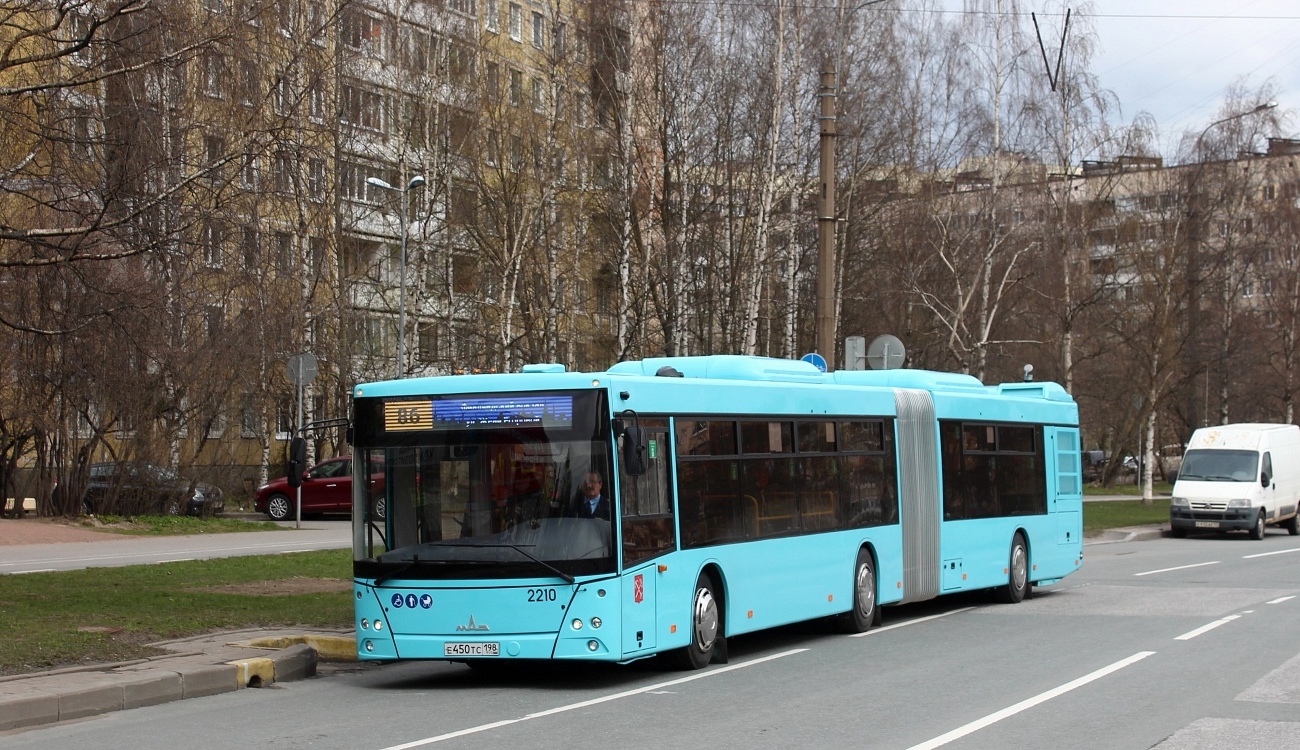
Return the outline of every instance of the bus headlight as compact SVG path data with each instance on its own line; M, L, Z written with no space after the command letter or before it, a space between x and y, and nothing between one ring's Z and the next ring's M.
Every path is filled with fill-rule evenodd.
M366 618L362 618L359 623L360 629L365 630L369 628L369 622Z
M1171 500L1171 507L1176 508L1189 508L1189 500L1184 497L1173 497Z
M572 629L577 630L581 630L583 626L582 620L575 618L571 624Z
M591 627L594 629L599 629L602 624L602 620L598 617L592 617L590 620Z

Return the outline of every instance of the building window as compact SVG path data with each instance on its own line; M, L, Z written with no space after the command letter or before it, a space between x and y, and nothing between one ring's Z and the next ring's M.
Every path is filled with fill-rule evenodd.
M418 28L403 27L401 31L402 41L402 65L408 70L419 73L427 72L429 67L429 52L431 48L431 39L429 33Z
M241 178L241 186L247 189L255 189L258 181L257 155L252 153L245 153L242 157L242 161L240 174Z
M519 106L522 99L522 72L517 70L510 70L509 97L509 103L513 106Z
M562 59L566 53L567 35L567 24L560 23L555 26L554 32L553 43L554 54L557 59Z
M532 14L532 43L535 48L542 49L544 45L544 16L539 12L534 11Z
M499 163L499 134L497 130L493 129L488 129L486 135L485 150L485 163L495 168Z
M308 247L308 262L310 267L310 271L315 275L319 275L323 272L328 254L328 247L327 240L323 237L314 237L309 238Z
M276 232L276 269L280 274L285 275L292 273L295 265L294 260L294 239L292 234L288 232Z
M287 152L278 152L275 156L273 164L273 176L274 190L282 195L292 193L295 182L293 172L295 163L292 155Z
M449 71L452 81L458 84L464 85L472 82L472 78L474 71L474 63L473 50L465 44L453 43L449 49Z
M319 122L325 119L326 102L324 89L321 84L317 83L312 85L309 91L309 115L312 120Z
M260 260L259 233L254 227L243 227L242 232L240 246L241 255L243 259L243 265L247 268L251 269L260 267Z
M213 167L223 160L225 148L224 141L221 137L213 135L205 135L203 139L205 156L205 165L209 167Z
M485 65L485 86L488 96L491 101L495 102L500 93L499 64L495 62L487 62Z
M253 403L253 398L251 394L244 394L240 414L240 436L246 439L250 439L258 437L261 426L257 411Z
M224 60L220 54L210 52L203 56L203 93L210 97L219 99L224 97L224 82L226 77Z
M422 363L429 364L437 361L439 353L438 348L439 338L436 324L427 323L419 325L418 332L418 348L417 357Z
M468 16L473 16L475 12L475 5L474 0L449 0L448 5L449 9Z
M512 40L517 41L521 41L522 37L522 9L520 5L513 3L509 4L509 35Z
M498 0L485 0L484 5L484 19L485 29L493 34L499 32L499 7Z
M277 23L277 27L282 34L287 37L291 37L293 33L293 10L294 6L291 0L280 0L276 3Z
M308 182L308 192L311 199L318 202L325 198L326 190L326 171L325 160L320 158L314 158L309 160Z
M82 64L90 64L93 58L91 51L93 45L94 33L92 29L92 16L79 12L70 12L66 19L67 37L66 44L70 47L77 47L69 54L73 60Z
M293 102L292 85L289 76L286 74L277 79L274 94L274 106L276 114L283 116L290 114Z
M307 14L305 31L314 45L324 46L327 21L322 3L315 0L309 0L306 7Z
M384 25L382 20L367 13L357 10L352 10L345 15L342 25L341 42L347 47L373 57L383 59L385 55Z
M203 224L201 231L201 237L202 253L204 265L210 268L220 268L222 264L222 254L221 250L222 238L220 228L216 222L208 221Z
M243 105L252 106L260 96L260 75L257 63L252 60L241 60L240 100Z
M342 87L342 103L341 122L376 132L383 132L385 120L385 102L382 94L348 85Z
M544 113L546 109L545 83L540 78L533 78L531 82L532 92L532 103L534 111L540 113Z

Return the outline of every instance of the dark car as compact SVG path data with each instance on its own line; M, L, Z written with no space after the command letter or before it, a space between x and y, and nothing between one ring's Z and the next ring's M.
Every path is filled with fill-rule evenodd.
M88 472L88 481L80 509L86 514L99 513L189 515L216 515L224 512L224 500L222 490L210 484L188 480L169 469L142 462L109 462L90 465Z
M350 456L341 456L318 463L305 472L301 486L301 514L350 514L352 509L352 462ZM286 476L271 481L255 490L254 509L278 521L294 518L295 489L289 486ZM370 479L370 493L374 515L381 520L385 516L384 478L382 473L373 473Z

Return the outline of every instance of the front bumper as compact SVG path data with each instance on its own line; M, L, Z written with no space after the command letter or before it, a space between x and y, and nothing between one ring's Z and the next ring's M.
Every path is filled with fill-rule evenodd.
M1255 508L1232 508L1221 511L1215 510L1202 510L1183 508L1170 508L1170 522L1173 529L1193 531L1197 530L1208 531L1228 531L1235 530L1248 531L1254 528L1259 511Z

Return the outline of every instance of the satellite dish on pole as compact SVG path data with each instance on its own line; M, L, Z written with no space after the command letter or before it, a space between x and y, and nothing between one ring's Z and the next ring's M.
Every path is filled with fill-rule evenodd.
M897 337L889 334L884 334L875 338L868 347L866 358L872 369L879 370L897 369L901 367L906 355L905 347Z

